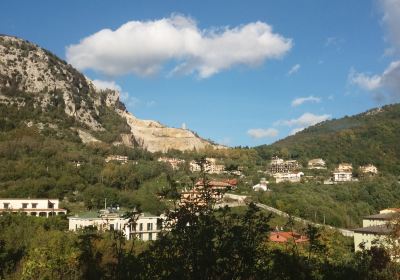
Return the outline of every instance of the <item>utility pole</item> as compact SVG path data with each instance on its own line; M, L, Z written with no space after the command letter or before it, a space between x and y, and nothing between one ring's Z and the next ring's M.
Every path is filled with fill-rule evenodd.
M107 198L105 198L104 207L105 211L107 208Z

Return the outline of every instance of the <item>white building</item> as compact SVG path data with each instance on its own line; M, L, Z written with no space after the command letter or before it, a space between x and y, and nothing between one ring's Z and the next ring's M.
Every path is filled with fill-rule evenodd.
M252 187L253 190L256 191L270 191L270 189L269 189L267 184L269 183L265 178L261 178L260 182Z
M319 158L315 159L313 159L308 161L308 169L326 169L326 163L323 159Z
M355 251L361 250L361 245L362 243L365 249L370 249L374 245L378 246L379 245L388 246L388 236L393 230L393 224L392 222L396 219L400 218L400 209L394 208L387 209L381 210L379 214L370 215L363 218L363 227L361 228L354 229L354 241Z
M224 172L225 170L225 166L221 164L217 164L217 160L214 158L206 158L206 162L204 164L204 172L208 173L209 174L220 174ZM201 170L201 166L194 160L190 162L190 171L193 172L200 172Z
M10 212L14 213L18 212L25 213L31 216L37 216L46 217L58 215L64 215L68 212L64 209L59 209L59 199L33 199L9 198L5 198L0 200L0 212Z
M373 176L378 174L378 170L377 167L371 164L367 164L369 165L360 166L360 168L359 169L362 174L367 175Z
M120 162L122 164L126 164L128 161L128 156L114 155L109 155L111 156L107 156L107 158L105 160L106 164L107 163L111 161L113 161Z
M300 172L296 173L277 173L272 176L276 179L276 183L287 182L293 182L291 183L299 182L301 181L301 177L305 175L304 174L303 172Z
M185 160L175 158L161 157L159 159L158 157L158 162L162 162L167 163L171 166L173 170L179 170L180 165L184 164L185 162Z
M353 176L352 172L353 168L351 164L347 163L342 163L338 165L338 167L334 170L333 175L333 181L336 182L346 182L357 181Z
M68 217L69 221L69 230L74 231L90 226L95 227L100 231L111 230L118 230L123 232L128 240L132 239L134 236L139 239L144 241L155 240L157 239L158 235L162 228L163 222L165 220L165 216L157 216L143 213L138 216L136 222L132 223L129 222L129 218L123 217L123 214L116 211L102 210L99 212L90 212L74 216L76 217Z
M293 173L297 171L301 167L297 160L286 160L286 161L278 157L273 157L270 162L267 172L270 174L283 173Z

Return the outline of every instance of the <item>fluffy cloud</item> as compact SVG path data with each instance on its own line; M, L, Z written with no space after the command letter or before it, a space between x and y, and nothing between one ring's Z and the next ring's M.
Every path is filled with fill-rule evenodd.
M272 138L277 136L279 132L278 131L278 130L273 128L263 129L259 128L257 129L249 129L247 132L247 134L256 139L265 138Z
M301 105L306 102L310 102L319 103L321 100L321 98L312 96L307 96L309 97L303 97L294 99L291 104L292 107L296 107Z
M95 80L92 81L96 88L100 90L104 90L109 89L115 90L121 92L121 87L113 81Z
M289 71L288 74L289 76L293 74L298 72L301 66L300 64L298 64L294 65Z
M379 0L379 2L383 12L383 18L382 20L387 30L388 36L389 41L391 42L393 46L392 50L396 50L400 54L400 1L396 0Z
M274 124L279 125L284 125L292 127L295 126L295 127L304 128L321 122L327 120L331 117L331 115L325 114L321 115L317 115L310 113L305 113L296 119L286 120L281 120Z
M349 75L349 80L351 84L354 84L365 90L372 91L376 97L381 100L386 97L388 97L390 101L400 101L400 60L391 63L383 73L379 75L370 75L363 73L358 73L352 70Z
M167 63L176 64L173 73L189 74L195 72L202 78L208 77L237 65L245 65L252 66L262 64L265 60L279 58L286 54L292 47L292 40L273 32L271 26L263 22L255 22L233 28L199 29L195 21L187 17L176 15L170 17L152 21L131 21L124 24L115 30L103 29L81 40L79 44L67 46L66 57L69 63L81 70L92 69L111 76L115 76L132 73L138 75L145 76L155 74Z

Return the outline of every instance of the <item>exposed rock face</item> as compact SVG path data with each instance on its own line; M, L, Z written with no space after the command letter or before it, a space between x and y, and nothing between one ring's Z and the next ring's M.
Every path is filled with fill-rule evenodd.
M76 119L86 130L78 129L79 135L84 142L99 141L89 133L92 131L101 131L105 129L99 117L99 112L103 106L110 108L127 122L131 130L130 134L121 134L121 140L115 144L124 144L130 146L140 146L152 152L172 149L183 150L202 149L209 145L219 149L224 147L215 145L199 137L189 130L171 128L164 126L158 122L149 120L141 120L126 111L124 104L119 101L119 92L112 90L98 90L93 83L70 65L55 56L51 53L33 44L18 38L7 36L0 36L0 103L23 105L13 94L18 91L27 93L32 95L37 105L45 108L54 98L58 98L64 109L65 114Z

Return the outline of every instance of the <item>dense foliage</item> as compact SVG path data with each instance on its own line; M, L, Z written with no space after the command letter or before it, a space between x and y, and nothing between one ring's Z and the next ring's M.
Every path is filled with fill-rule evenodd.
M398 145L400 137L400 104L385 106L379 109L375 109L355 116L332 120L323 122L305 129L292 136L290 136L271 145L266 145L255 148L264 159L268 159L273 155L279 155L285 158L292 158L299 159L304 163L313 158L322 158L326 160L328 164L332 166L341 162L348 162L352 163L356 166L371 163L377 166L382 172L389 173L396 175L400 175L400 146Z

